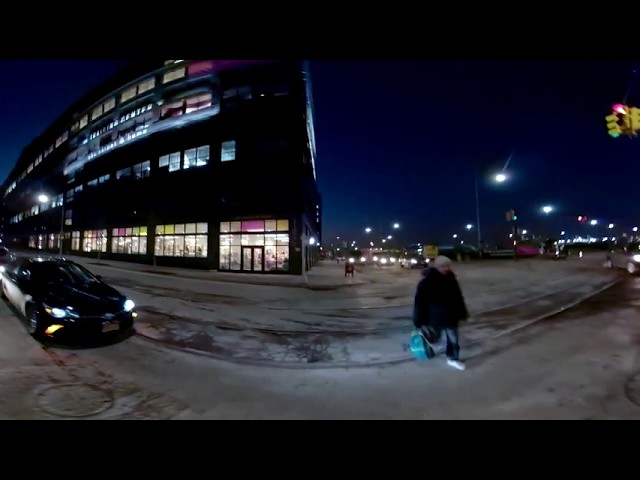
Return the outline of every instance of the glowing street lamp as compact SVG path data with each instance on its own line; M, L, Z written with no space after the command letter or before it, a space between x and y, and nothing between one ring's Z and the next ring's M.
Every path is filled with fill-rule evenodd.
M614 228L614 224L612 223L611 222L608 226L609 229L613 229Z
M543 212L548 215L549 213L553 211L553 207L547 205L542 208Z
M467 224L466 227L467 230L471 230L473 227L473 225L471 224Z
M500 173L495 175L495 181L499 183L506 181L507 177L504 173Z
M594 226L598 224L598 221L594 219L595 220L591 220L590 223L590 225Z
M400 224L398 223L394 223L393 226L394 229L398 229L400 228Z
M366 233L369 233L373 230L369 227L366 227L365 230Z

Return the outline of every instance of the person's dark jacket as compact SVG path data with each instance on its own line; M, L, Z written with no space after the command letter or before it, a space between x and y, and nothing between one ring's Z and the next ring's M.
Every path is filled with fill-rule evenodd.
M424 277L418 284L415 296L413 318L413 323L416 328L423 326L437 329L457 327L459 321L467 319L469 315L457 278L453 272L443 274L435 268L430 267L423 273Z

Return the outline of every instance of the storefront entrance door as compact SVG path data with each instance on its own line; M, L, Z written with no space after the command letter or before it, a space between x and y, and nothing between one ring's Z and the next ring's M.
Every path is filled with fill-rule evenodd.
M264 247L246 247L242 246L242 271L247 271L260 272L264 271Z

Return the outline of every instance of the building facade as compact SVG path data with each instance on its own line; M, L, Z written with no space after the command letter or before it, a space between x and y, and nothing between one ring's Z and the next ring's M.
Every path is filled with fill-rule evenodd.
M321 198L316 185L313 107L309 72L305 63L288 61L176 60L131 64L73 106L25 149L2 187L4 245L127 261L228 271L301 274L314 264L321 237Z

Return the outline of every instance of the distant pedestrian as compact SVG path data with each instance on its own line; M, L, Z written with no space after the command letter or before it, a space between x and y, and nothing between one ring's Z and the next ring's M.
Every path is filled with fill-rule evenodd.
M459 355L460 348L459 344L458 327L460 321L468 319L468 310L457 279L452 269L452 262L447 256L437 256L430 267L423 271L423 278L418 284L415 296L413 322L416 328L426 330L427 334L438 339L443 333L446 337L446 357L449 365L460 370L465 370L465 364L460 360Z
M346 263L345 264L345 277L351 276L352 278L354 275L354 266L352 263L348 262Z

